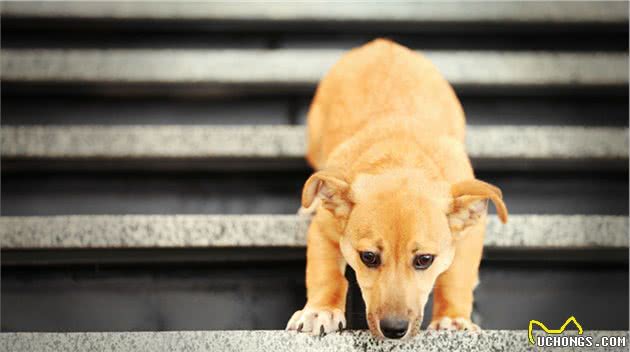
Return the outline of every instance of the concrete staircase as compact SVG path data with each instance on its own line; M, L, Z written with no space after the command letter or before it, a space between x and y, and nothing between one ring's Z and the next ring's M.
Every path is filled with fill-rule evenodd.
M382 4L272 4L98 2L94 3L3 2L2 10L2 123L1 129L2 187L0 238L2 249L2 307L0 343L2 351L143 350L193 351L270 350L530 350L526 329L531 318L556 328L573 314L595 341L606 335L628 336L628 4L623 2L547 2ZM293 311L304 305L304 244L308 220L295 215L302 185L310 173L304 160L304 120L315 83L345 50L381 35L428 54L457 90L468 116L468 146L478 177L502 187L512 215L506 226L491 217L473 318L487 330L478 335L458 333L424 333L406 343L374 341L365 331L364 304L353 282L346 307L350 331L319 338L280 331ZM597 350L627 350L622 346Z

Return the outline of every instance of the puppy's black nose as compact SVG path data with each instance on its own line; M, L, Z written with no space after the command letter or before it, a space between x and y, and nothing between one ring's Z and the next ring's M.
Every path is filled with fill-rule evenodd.
M381 319L379 322L380 328L384 336L388 338L395 339L399 339L403 337L406 333L408 329L409 322L406 320L391 318Z

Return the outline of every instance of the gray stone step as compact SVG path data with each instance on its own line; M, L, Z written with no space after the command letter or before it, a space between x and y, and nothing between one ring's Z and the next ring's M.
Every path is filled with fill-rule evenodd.
M424 331L409 341L376 340L365 331L348 331L330 334L324 337L313 337L309 335L282 331L192 331L146 332L70 333L0 333L0 342L4 351L26 352L105 351L171 351L175 352L204 351L354 351L511 351L531 351L535 349L528 340L527 326L523 326L523 330L489 330L478 333L460 332L448 332L430 333ZM584 350L594 350L597 343L603 343L602 336L620 336L626 344L620 347L597 347L596 351L627 351L628 331L591 331L585 330L582 336L592 338L593 347ZM566 351L566 348L554 347L545 347L544 351ZM577 336L576 331L570 331L564 335ZM544 334L534 331L534 337Z
M1 138L1 155L6 160L65 160L78 161L107 159L116 161L133 160L198 160L208 167L213 167L212 160L216 160L214 167L221 168L226 160L275 160L302 161L305 153L305 139L304 126L207 126L177 125L155 126L69 126L3 126L0 130ZM627 168L628 148L628 128L615 128L544 126L469 126L467 147L476 167L489 169L510 167L533 168L589 167L587 161L598 161L598 167L605 167L607 162L615 168Z
M0 217L0 241L4 249L45 249L102 248L113 249L136 248L211 248L250 247L304 247L309 219L297 216L287 215L125 215L118 216L100 215L96 216ZM501 224L495 216L490 216L485 241L486 247L501 249L611 249L628 248L628 218L624 216L614 216L512 215L507 224Z
M77 5L76 0L57 4L42 2L4 2L1 8L3 16L37 18L63 18L132 20L136 19L167 20L204 20L211 21L222 20L267 22L312 21L355 22L365 22L417 24L453 22L501 22L516 23L543 22L560 23L593 22L597 23L616 22L628 21L628 8L626 3L609 1L593 2L553 2L495 3L483 5L461 1L445 3L424 2L418 3L375 3L334 4L313 3L296 6L285 3L275 4L251 3L246 6L239 4L204 2L206 3L165 2L149 5L145 3L102 2Z
M179 88L202 93L219 93L236 90L252 90L267 93L271 90L293 92L296 88L311 89L345 51L329 49L241 50L180 50L160 49L153 50L99 49L4 49L1 56L2 82L32 83L59 83L89 86L125 86L142 90L157 89L161 86L169 88L168 92L172 94ZM558 86L573 88L583 86L626 85L628 81L628 57L626 53L587 53L472 51L430 51L425 53L438 67L448 80L455 86L474 89L481 87L529 87L546 88Z

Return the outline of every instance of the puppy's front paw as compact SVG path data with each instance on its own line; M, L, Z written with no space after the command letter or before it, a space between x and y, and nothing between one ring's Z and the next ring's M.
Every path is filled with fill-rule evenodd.
M473 323L470 319L462 317L457 317L453 318L447 317L443 317L434 320L429 324L428 330L461 330L474 331L476 332L481 331L481 328L477 325Z
M295 330L299 332L309 332L313 335L323 335L332 332L344 329L346 326L346 321L344 312L339 309L324 309L305 307L304 309L295 312L287 324L286 330Z

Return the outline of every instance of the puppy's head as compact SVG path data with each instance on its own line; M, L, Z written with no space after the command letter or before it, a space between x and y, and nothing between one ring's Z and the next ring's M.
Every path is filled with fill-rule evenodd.
M473 179L451 185L445 182L428 181L420 172L400 169L377 175L362 174L351 183L341 172L328 170L314 173L305 184L302 201L304 207L309 207L316 198L320 198L324 207L333 214L341 232L340 248L346 261L354 270L366 305L368 324L371 331L376 337L399 338L412 335L415 331L414 327L422 321L425 304L438 276L450 266L454 258L456 241L486 213L488 198L494 202L499 216L504 223L507 219L507 212L499 189L489 184Z

